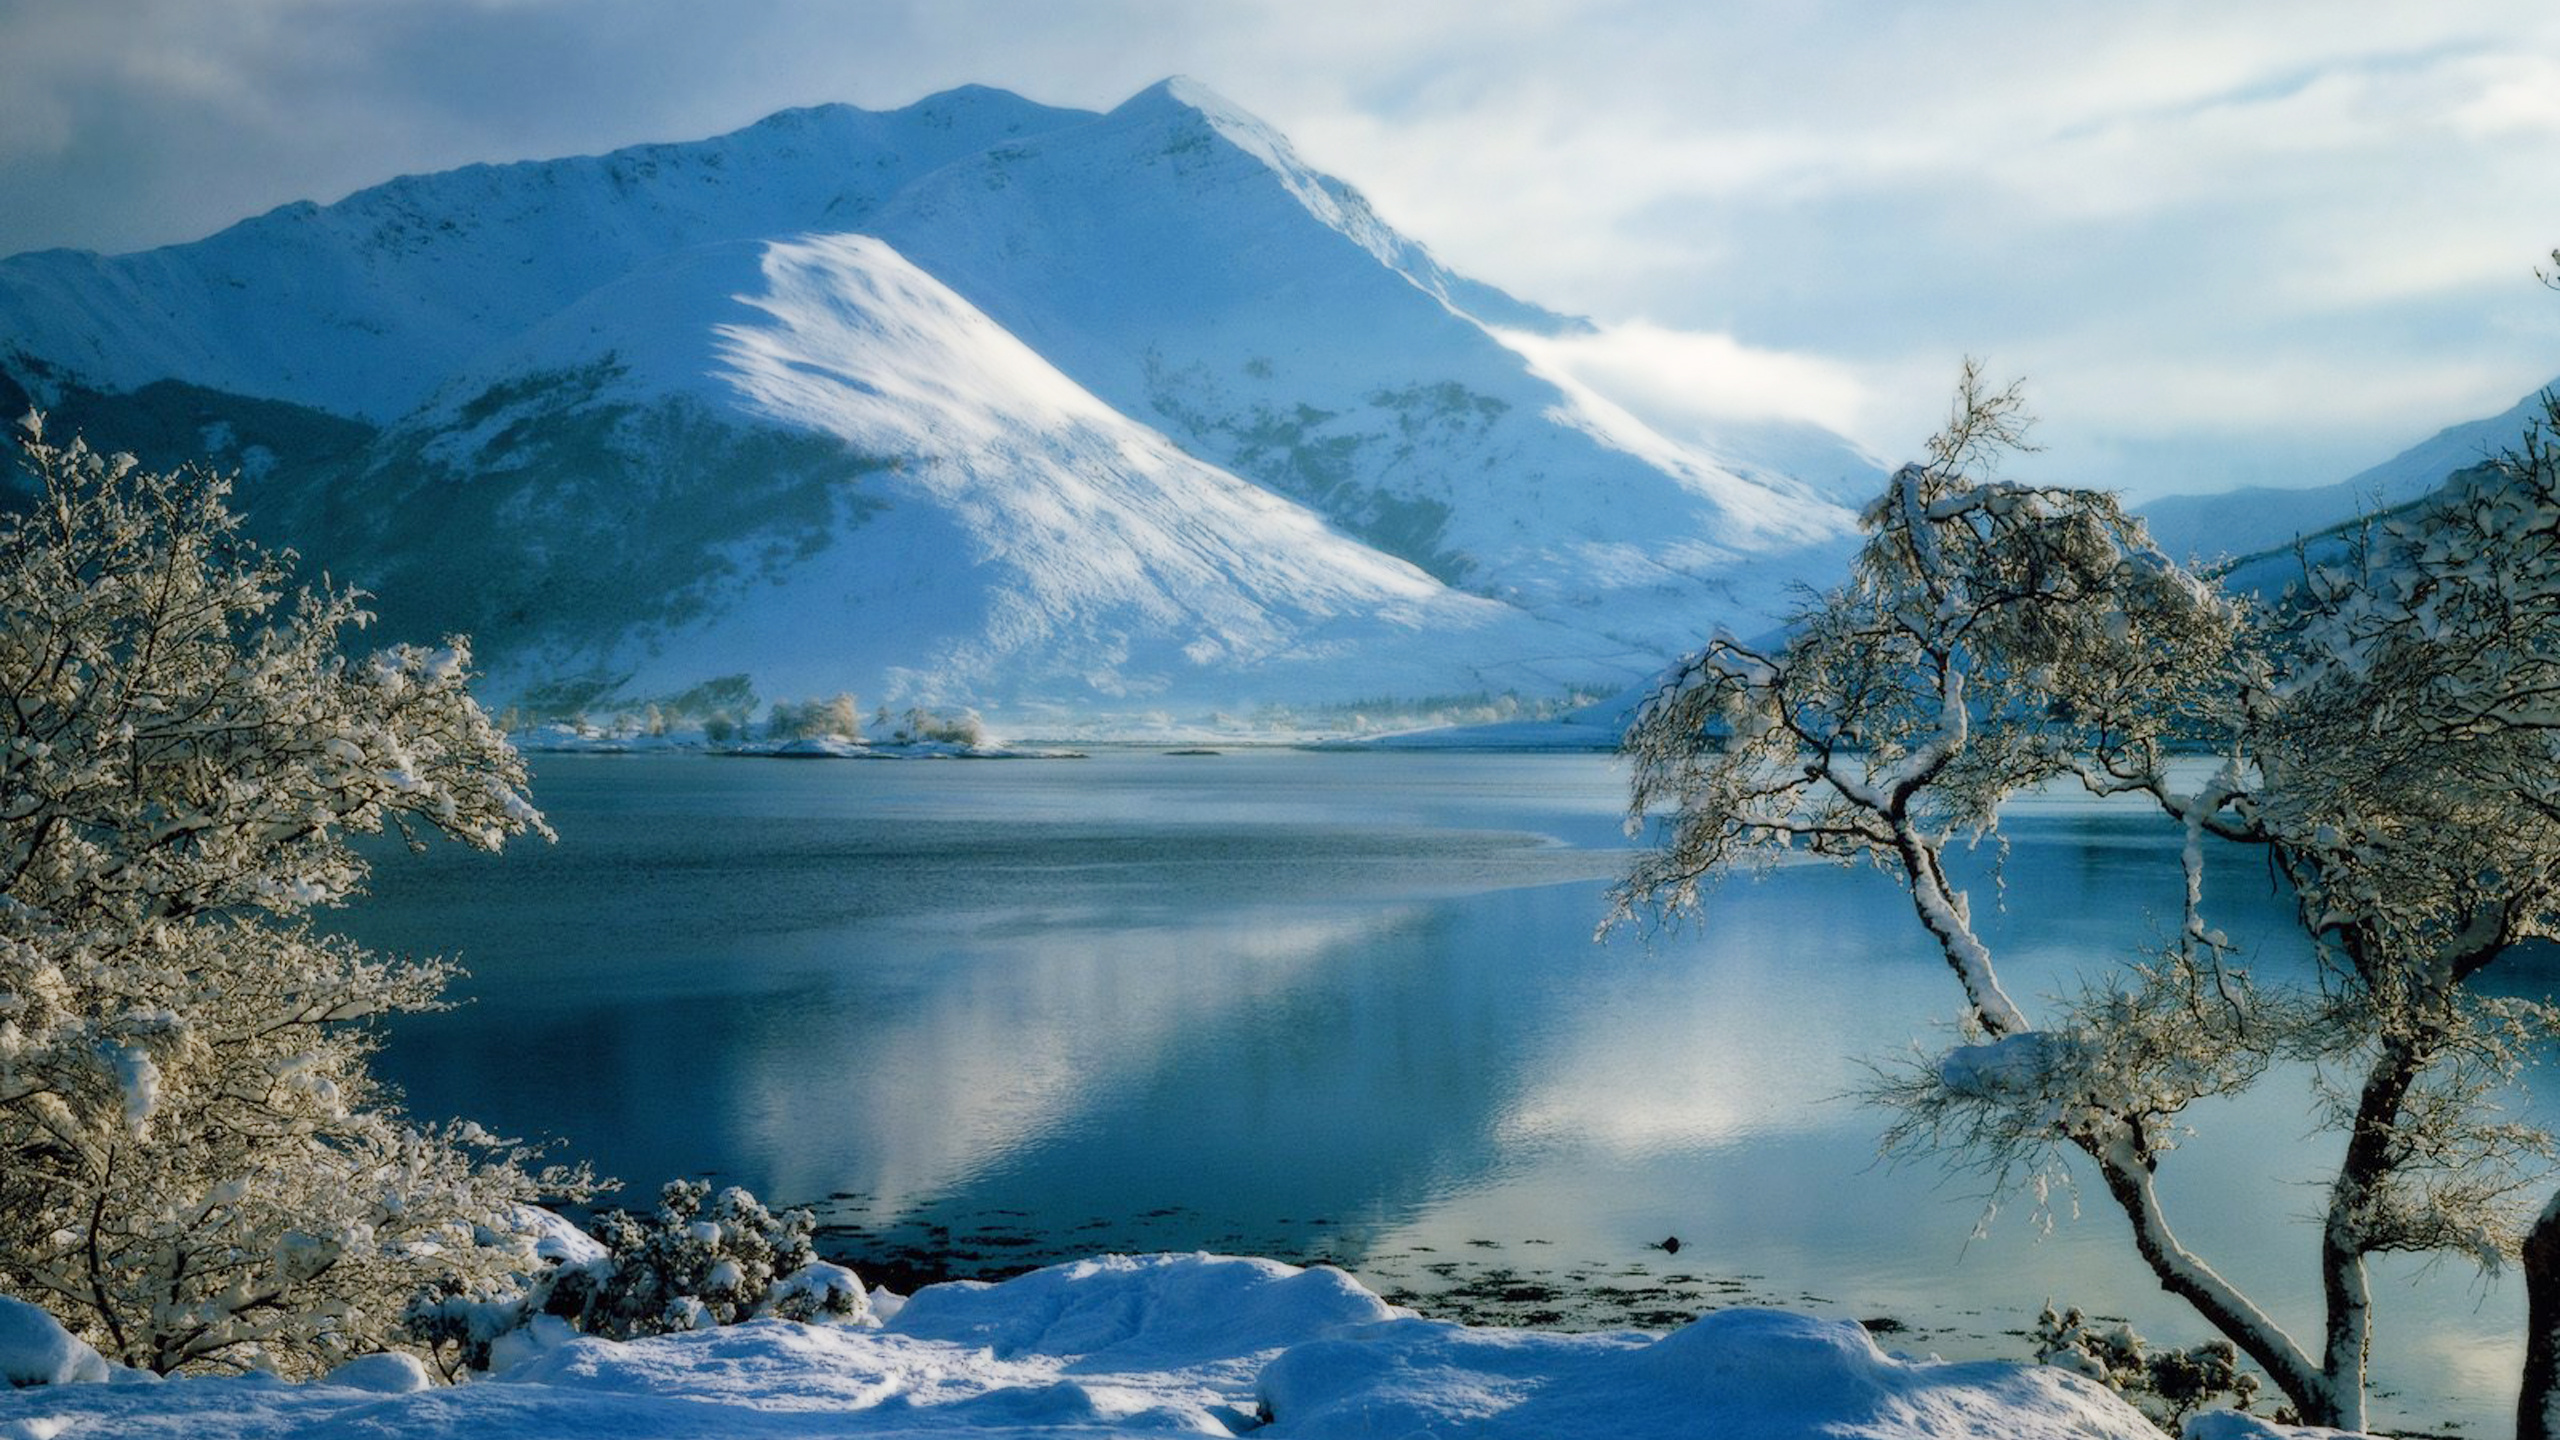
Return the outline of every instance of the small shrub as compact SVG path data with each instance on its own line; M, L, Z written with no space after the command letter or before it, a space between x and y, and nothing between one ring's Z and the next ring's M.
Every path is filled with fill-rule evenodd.
M2058 1315L2049 1303L2039 1314L2033 1334L2039 1363L2069 1369L2108 1386L2174 1429L2189 1413L2223 1396L2231 1395L2236 1409L2248 1411L2259 1387L2258 1376L2240 1369L2234 1343L2221 1337L2183 1350L2151 1351L2146 1340L2124 1322L2093 1323L2075 1306Z
M667 1184L653 1213L605 1212L594 1226L603 1254L557 1263L519 1288L469 1284L451 1276L417 1294L404 1316L408 1335L431 1352L449 1377L490 1367L492 1350L504 1337L548 1319L587 1334L621 1341L770 1317L810 1323L858 1321L868 1314L868 1301L854 1272L818 1259L811 1241L815 1220L805 1208L774 1214L743 1187L727 1187L714 1195L706 1182L677 1180Z
M574 1320L582 1330L619 1339L733 1323L752 1317L766 1301L776 1281L817 1261L810 1239L815 1221L806 1209L775 1216L743 1187L729 1187L712 1196L706 1182L678 1180L665 1185L657 1211L645 1220L626 1212L608 1212L595 1227L598 1240L608 1249L609 1270L591 1264L580 1273L593 1277ZM577 1287L564 1283L553 1294L564 1297ZM551 1313L565 1313L565 1307L555 1302Z

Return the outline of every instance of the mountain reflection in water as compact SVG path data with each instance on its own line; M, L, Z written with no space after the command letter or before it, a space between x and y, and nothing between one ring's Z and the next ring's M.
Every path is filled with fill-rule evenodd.
M1870 1071L1946 1025L1960 996L1887 878L1828 866L1788 867L1715 890L1702 923L1591 943L1620 854L1623 780L1608 757L1239 751L1209 759L1107 749L1082 762L777 764L695 757L536 756L535 793L562 837L494 859L453 849L381 857L373 893L340 922L379 947L460 955L462 1009L397 1020L380 1064L422 1115L468 1114L506 1133L559 1136L643 1203L662 1179L701 1172L819 1212L835 1248L905 1273L988 1273L1100 1250L1214 1249L1334 1261L1409 1304L1546 1324L1672 1323L1711 1305L1753 1301L1897 1322L1895 1347L2023 1358L2013 1333L2046 1298L2127 1316L2158 1341L2204 1337L2138 1264L2102 1195L2075 1221L2063 1196L2050 1235L2022 1202L1989 1225L1973 1178L1875 1159L1883 1117L1856 1098ZM2176 925L2176 835L2134 811L2059 796L2022 802L1974 863L1975 902L2016 994L2048 993L2123 960ZM2316 1329L2308 1212L2335 1146L2316 1138L2301 1087L2280 1078L2240 1101L2197 1107L2199 1138L2163 1170L2182 1236L2303 1333ZM2400 1264L2376 1278L2378 1417L2497 1430L2513 1393L2521 1291ZM2269 977L2307 963L2264 873L2237 852L2220 858L2218 919Z

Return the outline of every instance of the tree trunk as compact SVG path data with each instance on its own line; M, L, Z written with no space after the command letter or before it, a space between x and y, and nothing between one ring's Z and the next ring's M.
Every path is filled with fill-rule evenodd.
M2517 1419L2517 1440L2560 1440L2560 1195L2556 1193L2528 1234L2523 1246L2522 1259L2528 1311L2526 1347Z
M2323 1371L2336 1402L2331 1414L2312 1423L2359 1431L2364 1428L2364 1389L2370 1337L2370 1290L2362 1249L2341 1211L2334 1208L2322 1232L2321 1273L2326 1313Z
M2126 1140L2111 1144L2093 1137L2083 1137L2080 1144L2097 1164L2110 1193L2131 1223L2136 1247L2165 1291L2182 1299L2268 1374L2306 1424L2344 1428L2337 1418L2342 1409L2329 1377L2273 1319L2264 1313L2198 1257L2185 1249L2168 1226L2150 1172Z
M2410 1089L2430 1058L2430 1048L2406 1039L2385 1044L2369 1069L2360 1094L2346 1153L2332 1188L2321 1244L2321 1276L2326 1313L2323 1371L2335 1401L2334 1418L2314 1422L2352 1430L2363 1429L2365 1385L2370 1338L2370 1296L2365 1257L2370 1248L2364 1222L2376 1189L2388 1179L2393 1163L2390 1151Z
M2148 1166L2129 1132L2112 1138L2085 1134L2074 1139L2099 1167L2110 1193L2130 1221L2137 1249L2165 1291L2184 1300L2269 1375L2306 1423L2344 1428L2334 1380L2284 1329L2209 1265L2183 1247L2170 1229ZM1937 852L1904 818L1895 817L1896 840L1909 894L1926 929L1938 940L1943 958L1959 979L1984 1031L1995 1038L2029 1032L2034 1027L2000 987L1988 950L1970 928L1959 894L1948 880ZM2361 1388L2354 1411L2361 1417Z
M2002 988L1989 951L1970 926L1963 896L1948 879L1936 847L1922 837L1906 818L1895 817L1896 846L1905 871L1906 885L1919 919L1939 945L1942 956L1959 981L1984 1032L1996 1039L2033 1029L2031 1022Z

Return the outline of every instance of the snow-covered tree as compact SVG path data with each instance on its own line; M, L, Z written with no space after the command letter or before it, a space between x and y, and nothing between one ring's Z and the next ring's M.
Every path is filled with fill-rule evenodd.
M841 692L830 698L796 702L777 701L771 706L765 725L767 737L776 740L860 740L862 728L862 716L855 696Z
M324 588L286 597L289 559L246 540L226 505L227 481L193 467L153 473L127 457L49 443L30 415L22 449L36 491L26 509L0 516L0 1042L0 1284L43 1305L114 1360L156 1371L254 1366L306 1373L388 1343L409 1293L431 1273L526 1264L534 1238L519 1217L526 1201L586 1183L469 1124L418 1125L369 1074L370 1017L434 1007L450 971L441 961L387 960L311 928L304 915L357 892L368 867L349 835L394 830L416 847L433 833L494 851L510 836L548 831L526 796L523 764L467 692L468 654L460 641L348 656L341 646L366 619L355 592Z
M2517 940L2560 933L2560 478L2545 426L2511 455L2306 563L2302 583L2271 604L2227 596L2169 561L2107 495L1987 479L1983 468L2022 433L2016 392L1987 393L1969 366L1952 423L1864 516L1869 535L1844 586L1808 606L1782 646L1763 651L1721 637L1670 676L1633 723L1631 828L1658 818L1657 840L1619 890L1620 914L1676 915L1696 906L1703 881L1791 849L1877 865L1898 878L1966 997L1965 1035L1883 1088L1900 1113L1888 1140L1978 1164L2003 1185L2044 1186L2069 1159L2093 1168L2155 1276L2259 1365L2306 1420L2360 1428L2370 1324L2365 1262L2379 1252L2455 1253L2492 1266L2517 1252L2550 1137L2505 1118L2492 1101L2556 1017L2548 1005L2485 995L2471 982ZM1949 844L1993 832L2005 797L2054 780L2147 799L2183 833L2184 916L2176 938L2033 1017L2007 993L1944 857ZM2318 1101L2346 1141L2320 1228L2324 1334L2306 1346L2176 1236L2156 1182L2197 1100L2258 1084L2283 1059L2320 1078ZM2210 842L2257 846L2289 885L2320 964L2316 984L2263 988L2232 963L2230 941L2210 923L2203 854Z
M976 747L987 743L984 722L975 710L964 708L944 712L911 705L905 712L894 715L883 706L873 716L872 727L875 737L886 743L899 745L942 744Z

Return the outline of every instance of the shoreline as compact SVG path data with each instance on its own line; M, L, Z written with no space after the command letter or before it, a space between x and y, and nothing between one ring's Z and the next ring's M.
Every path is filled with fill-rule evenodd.
M1758 1273L1718 1275L1655 1250L1619 1257L1559 1256L1552 1263L1528 1263L1498 1252L1548 1244L1534 1239L1515 1246L1473 1240L1481 1255L1457 1254L1420 1246L1348 1259L1323 1248L1254 1247L1239 1252L1212 1246L1199 1253L1244 1254L1302 1267L1329 1266L1345 1271L1388 1302L1428 1318L1477 1327L1583 1333L1618 1331L1669 1332L1713 1311L1741 1307L1780 1309L1855 1320L1889 1349L1946 1345L1978 1358L2030 1361L2026 1325L2032 1314L1944 1317L1857 1312L1830 1296L1777 1289ZM954 1281L999 1282L1054 1265L1106 1255L1186 1252L1068 1245L1010 1232L974 1231L943 1247L895 1243L856 1226L821 1224L814 1235L823 1258L854 1270L864 1283L909 1296L922 1287Z

